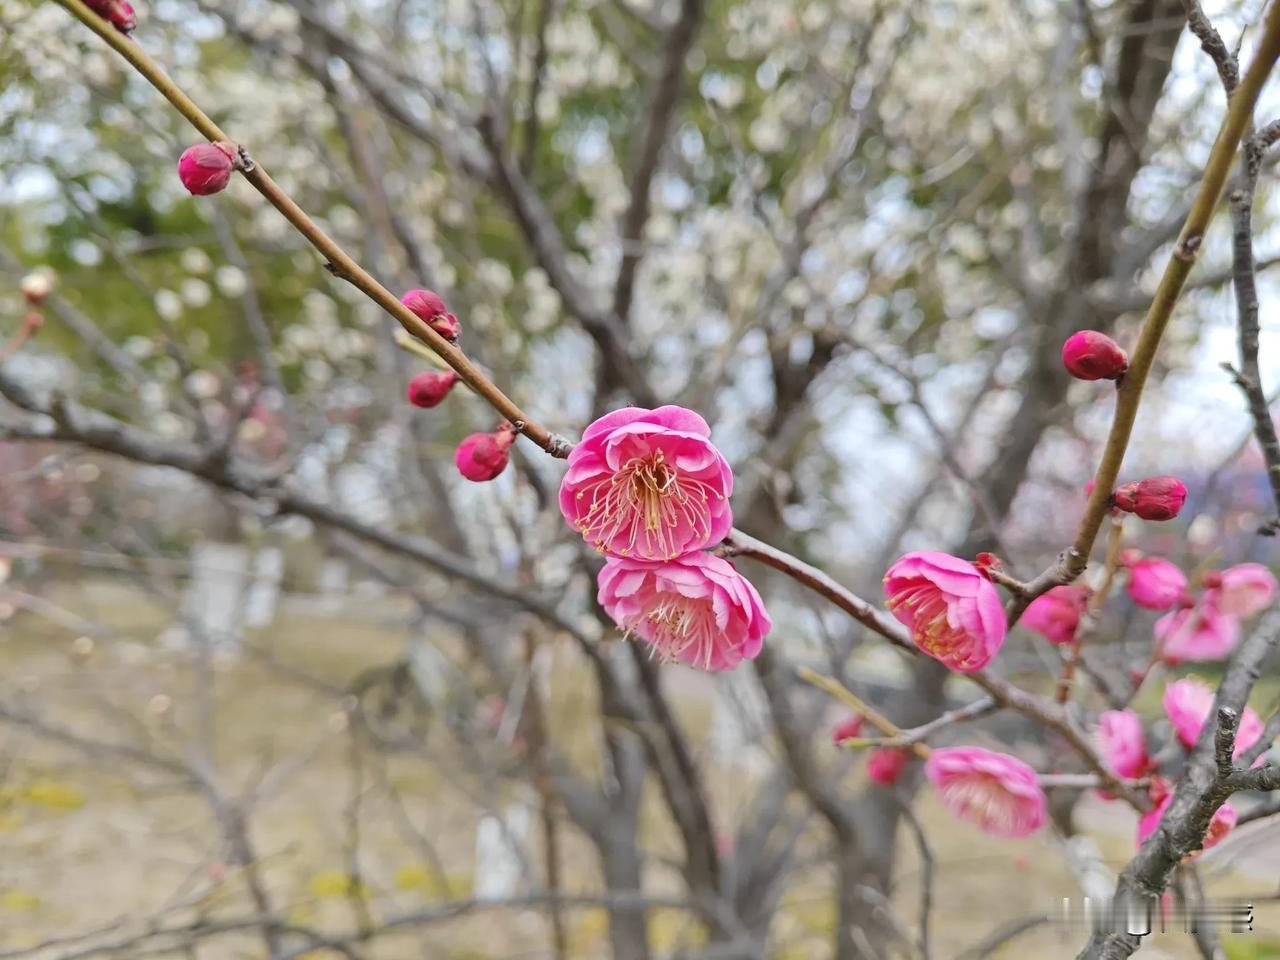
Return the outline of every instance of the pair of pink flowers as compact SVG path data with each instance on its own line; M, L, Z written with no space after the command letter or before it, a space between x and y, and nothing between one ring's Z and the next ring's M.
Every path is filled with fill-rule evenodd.
M772 624L758 592L727 560L702 551L725 538L732 526L731 496L734 477L728 463L710 440L710 428L702 416L680 406L665 406L652 410L630 406L607 414L590 425L570 455L558 498L565 521L608 558L598 576L598 600L619 628L648 642L659 656L715 671L729 669L757 655Z
M1141 720L1131 709L1104 711L1094 737L1105 764L1119 777L1133 780L1150 774L1156 765L1148 753ZM1212 712L1215 696L1213 689L1195 678L1184 678L1168 685L1163 698L1164 709L1178 739L1188 749L1193 747ZM1148 793L1156 806L1140 818L1137 831L1139 845L1155 831L1172 799L1171 787L1163 777L1154 776ZM1241 717L1233 756L1237 757L1257 743L1265 726L1255 711L1246 706ZM1234 828L1238 814L1229 801L1218 809L1211 821L1202 848L1207 849L1219 842ZM1254 766L1264 762L1260 756Z
M1252 617L1268 607L1276 597L1278 586L1275 577L1261 564L1245 563L1205 575L1204 582L1206 589L1197 602L1185 597L1180 600L1181 608L1171 611L1157 621L1154 627L1157 654L1167 663L1211 661L1225 658L1237 645L1240 633L1240 620Z

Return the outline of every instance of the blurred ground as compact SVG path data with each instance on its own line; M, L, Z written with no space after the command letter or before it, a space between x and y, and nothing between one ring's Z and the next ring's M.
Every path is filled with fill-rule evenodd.
M186 657L159 649L153 640L170 621L166 612L135 591L106 582L88 582L49 594L83 617L108 625L113 634L89 646L50 622L20 613L0 634L0 671L7 709L30 709L78 736L131 745L180 765L195 759L192 731L213 728L217 778L232 797L255 785L262 797L249 818L265 885L277 909L311 929L348 930L468 897L476 870L474 837L479 816L506 801L501 784L483 782L437 717L422 730L420 751L353 753L341 698L354 679L396 660L403 650L403 630L326 615L289 614L253 644L293 673L254 657L219 660L214 666L214 705L202 715ZM88 763L83 751L7 723L0 727L0 956L98 928L97 942L116 942L121 956L226 958L264 956L259 938L239 935L204 942L197 953L126 946L147 920L167 924L227 922L248 915L242 878L219 841L210 804L174 770L99 749ZM1062 898L1080 896L1056 838L1043 836L1024 842L992 842L944 815L926 792L918 810L936 861L931 956L955 958L1005 924L1059 910ZM535 913L507 911L457 919L384 939L366 951L369 957L545 957L546 921ZM775 957L823 957L831 915L825 877L813 876L788 892L775 925ZM1277 890L1280 840L1273 836L1204 865L1209 896L1254 899ZM1091 801L1080 815L1109 863L1120 866L1132 851L1133 820L1119 805ZM1280 957L1280 907L1258 901L1254 933L1224 937L1231 959ZM1079 944L1044 925L991 955L997 957L1072 957ZM580 909L568 917L573 957L603 956L604 922L600 912ZM918 917L920 861L911 838L905 835L896 908L912 927ZM661 911L653 919L655 947L695 943L687 922L676 911ZM567 844L567 887L588 891L596 881L587 851ZM1151 939L1143 957L1196 957L1188 935L1177 933ZM555 701L567 728L584 699L559 678ZM734 773L716 771L724 820L733 820ZM46 946L40 958L78 956L79 943ZM665 823L646 824L651 845L671 842ZM655 889L677 889L660 864L652 870Z

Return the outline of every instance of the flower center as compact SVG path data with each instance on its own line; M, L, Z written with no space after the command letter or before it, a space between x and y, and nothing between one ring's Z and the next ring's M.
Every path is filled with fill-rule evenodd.
M642 614L631 626L632 630L645 636L657 655L666 661L682 661L710 670L716 641L722 636L705 601L692 600L674 595L662 599L646 613Z
M1003 832L1017 828L1022 819L1020 807L1015 797L1007 791L997 779L984 775L961 776L947 784L944 791L947 801L957 815L972 822Z
M895 611L903 607L911 611L913 638L917 645L936 656L949 656L969 639L963 629L954 626L949 622L947 601L941 591L930 581L921 579L896 592L887 604Z
M710 518L707 506L711 498L722 499L721 495L709 484L681 473L668 463L662 449L631 458L614 473L584 486L575 496L580 500L590 497L590 506L579 522L579 528L599 550L626 556L637 554L646 558L674 558L686 547L687 536L679 536L682 526L705 538L710 536Z

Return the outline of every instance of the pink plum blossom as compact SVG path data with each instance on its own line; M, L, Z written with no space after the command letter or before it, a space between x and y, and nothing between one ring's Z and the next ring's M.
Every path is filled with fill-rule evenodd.
M1028 836L1043 827L1047 819L1047 802L1035 771L1021 760L1008 755L976 747L934 749L925 764L925 774L937 790L944 806L956 817L973 823L988 834L1004 837Z
M1258 563L1242 563L1222 571L1209 574L1205 579L1206 586L1210 588L1206 594L1206 602L1211 604L1222 613L1241 618L1248 618L1266 609L1277 594L1277 580L1267 568Z
M1150 761L1147 753L1141 720L1133 710L1105 710L1099 717L1099 726L1094 737L1106 764L1117 776L1130 779L1140 777L1146 773Z
M1238 820L1238 813L1233 805L1229 801L1223 803L1215 812L1208 826L1201 850L1207 850L1223 840L1234 828ZM1142 815L1139 821L1137 831L1137 841L1140 846L1157 828L1165 812L1173 800L1173 792L1166 792L1155 808Z
M582 534L585 540L607 555L654 560L672 559L724 539L733 526L729 498L734 483L730 466L710 440L710 428L700 415L676 405L651 410L634 406L608 413L590 425L568 459L568 469L559 491L560 508L567 522Z
M1200 680L1188 677L1170 683L1166 688L1163 698L1163 708L1179 740L1188 750L1194 746L1205 724L1212 715L1215 693L1212 688ZM1264 724L1258 714L1250 707L1246 706L1240 716L1233 755L1237 757L1256 743L1263 732ZM1254 765L1263 761L1261 757Z
M1073 641L1083 612L1088 600L1088 589L1077 585L1065 585L1053 588L1033 601L1027 608L1021 620L1022 625L1041 634L1052 643L1065 644Z
M1127 592L1136 605L1153 610L1167 610L1177 605L1186 592L1188 582L1185 575L1173 562L1157 557L1146 557L1129 565L1129 579Z
M912 640L921 651L939 660L949 668L961 672L973 672L987 665L997 654L1005 639L1007 622L997 590L973 564L941 552L925 551L906 554L891 566L884 579L884 589L889 609L897 619L911 630Z
M757 591L727 560L696 550L667 561L649 562L634 558L610 557L598 575L598 600L620 629L644 639L663 660L680 661L711 671L726 670L757 656L772 622Z
M1196 608L1173 610L1157 620L1154 626L1157 653L1164 662L1174 664L1185 662L1199 662L1223 659L1235 648L1239 638L1239 623L1236 618L1221 612L1210 603L1202 601Z

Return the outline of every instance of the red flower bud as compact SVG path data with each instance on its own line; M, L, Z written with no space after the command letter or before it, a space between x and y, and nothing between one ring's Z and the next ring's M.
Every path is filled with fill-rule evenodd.
M891 747L881 747L872 751L868 757L866 769L869 779L878 784L888 786L895 784L900 777L911 755L911 751L907 748Z
M424 289L412 289L403 296L400 301L412 312L427 323L435 331L451 343L456 344L460 338L461 326L455 315L447 311L446 304L440 296L432 291Z
M20 291L28 303L33 306L39 306L53 290L53 281L47 272L35 271L24 276L20 283Z
M455 454L455 463L460 473L466 478L475 482L491 481L502 473L508 462L508 451L516 436L515 428L510 423L504 423L494 433L476 433L468 436L460 444Z
M1160 476L1122 485L1113 492L1113 502L1118 509L1135 514L1142 519L1160 521L1173 519L1180 513L1187 495L1187 488L1179 479L1169 476Z
M430 371L417 374L411 380L408 386L407 395L409 402L415 406L428 409L436 406L444 400L459 378L457 372L451 371Z
M838 745L849 739L858 737L864 722L862 714L854 713L835 727L832 732L832 741Z
M136 28L136 18L134 8L124 0L117 0L110 4L110 8L104 15L118 31L127 35Z
M980 552L976 556L973 564L984 577L989 580L993 580L992 572L1000 572L1003 568L1003 563L995 554L988 552Z
M133 7L124 0L86 0L87 5L96 13L113 24L119 31L126 34L132 31L136 25L136 19Z
M239 167L239 150L233 144L221 142L194 145L183 152L178 163L179 176L185 188L194 195L202 196L220 192L228 185L233 171Z
M1103 379L1117 380L1128 370L1128 358L1124 351L1109 337L1097 331L1086 330L1075 333L1065 341L1062 351L1062 360L1068 372L1076 378L1091 381Z

